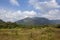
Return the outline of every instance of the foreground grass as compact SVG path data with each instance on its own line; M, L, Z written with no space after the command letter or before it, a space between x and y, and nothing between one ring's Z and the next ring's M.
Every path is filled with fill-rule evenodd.
M25 28L13 29L0 29L0 40L60 40L60 29L58 28L46 27L44 28L39 28L41 29L37 28L33 28L31 29Z

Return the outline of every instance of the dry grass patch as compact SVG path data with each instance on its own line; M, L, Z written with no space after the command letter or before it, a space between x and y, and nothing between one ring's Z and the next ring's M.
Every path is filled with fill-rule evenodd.
M0 29L0 40L60 40L60 29L51 27L46 27L44 28L39 29L37 28L28 29L26 28L14 29Z

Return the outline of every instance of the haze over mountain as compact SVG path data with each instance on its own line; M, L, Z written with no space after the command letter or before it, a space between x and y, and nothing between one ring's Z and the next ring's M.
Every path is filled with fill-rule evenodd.
M50 20L45 18L39 17L28 18L30 17L23 19L15 22L19 24L30 25L36 25L34 24L38 25L43 24L41 25L45 24L49 24L47 25L52 24L60 24L60 20Z

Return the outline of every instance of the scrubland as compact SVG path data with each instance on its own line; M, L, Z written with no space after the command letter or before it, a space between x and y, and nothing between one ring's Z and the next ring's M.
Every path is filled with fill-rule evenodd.
M60 40L60 28L49 27L45 27L43 28L30 28L32 29L26 28L21 28L15 29L17 28L13 29L0 29L0 40Z

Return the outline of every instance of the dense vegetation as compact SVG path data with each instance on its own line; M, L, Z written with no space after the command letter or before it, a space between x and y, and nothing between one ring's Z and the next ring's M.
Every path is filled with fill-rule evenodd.
M0 40L60 40L60 29L58 28L49 27L46 27L42 28L38 29L40 28L34 28L30 29L26 28L12 29L0 29Z
M9 28L7 29L16 28L38 28L49 27L53 27L60 28L60 24L50 25L45 24L43 25L24 25L15 23L9 22L0 22L0 29L3 28Z

